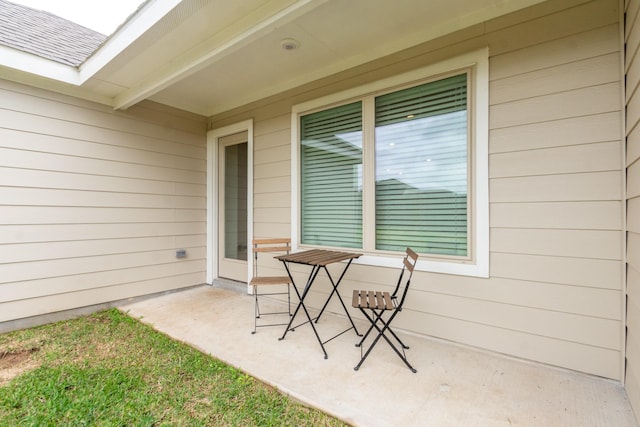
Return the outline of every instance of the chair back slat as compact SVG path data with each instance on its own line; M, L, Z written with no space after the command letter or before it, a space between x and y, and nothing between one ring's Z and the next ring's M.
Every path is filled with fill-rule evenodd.
M402 310L402 307L406 298L407 293L409 289L412 276L418 257L417 253L407 247L406 252L406 256L403 261L403 267L400 276L398 284L394 293L394 297L395 296L401 284L405 271L408 270L409 272L408 276L405 281L401 299L397 307L398 310Z
M253 262L254 277L259 276L258 271L258 253L263 253L276 252L288 254L291 249L291 238L257 238L252 240L252 251L254 255L254 264Z
M410 248L406 248L406 252L408 257L410 257L413 261L414 265L418 258L418 254L415 252Z
M414 264L411 263L408 259L409 258L404 258L403 261L404 265L408 271L413 272L414 268Z
M287 245L282 245L278 246L258 247L254 247L253 250L254 253L267 252L284 252L289 250L291 248Z
M273 244L286 244L290 245L292 239L288 238L257 238L252 240L252 244L254 245Z

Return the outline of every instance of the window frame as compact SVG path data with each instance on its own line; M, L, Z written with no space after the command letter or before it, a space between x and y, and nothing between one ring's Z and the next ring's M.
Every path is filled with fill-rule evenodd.
M300 244L300 142L300 116L355 101L363 101L363 116L368 116L366 109L372 107L362 100L369 96L375 96L452 75L456 72L469 72L469 86L468 93L470 142L469 147L469 225L469 255L463 258L428 254L423 254L415 269L422 271L480 277L489 277L489 217L488 142L489 80L488 47L477 50L417 69L292 106L291 118L291 226L292 246L294 250L304 249ZM399 255L381 252L367 252L363 249L364 255L353 262L375 266L396 267ZM364 118L363 141L372 140L375 129L368 126ZM363 215L363 247L367 247L367 240L376 237L366 235L367 225ZM371 160L364 151L363 156L363 164ZM363 202L372 200L369 195L363 193ZM371 179L365 174L363 191L367 184L367 180Z

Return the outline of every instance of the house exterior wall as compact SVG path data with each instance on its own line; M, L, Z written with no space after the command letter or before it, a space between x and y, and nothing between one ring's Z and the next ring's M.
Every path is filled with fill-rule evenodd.
M415 273L411 294L396 325L410 331L622 381L624 356L624 244L622 55L620 9L618 0L551 1L470 28L288 92L211 118L210 129L254 118L254 236L287 236L291 234L291 106L427 65L485 46L489 46L490 82L489 100L490 272L489 279L422 272ZM394 282L397 271L353 264L340 290L347 301L353 288ZM318 304L327 296L328 286L316 286L310 301Z
M0 80L0 329L10 329L12 324L37 316L205 283L206 202L206 118L174 110L152 103L144 103L125 112L115 112L107 107L6 81ZM187 258L175 259L176 248L187 249Z
M627 286L627 316L626 321L627 331L626 354L626 379L625 383L628 395L636 416L640 413L640 111L638 107L640 102L640 1L636 0L626 1L625 28L626 52L625 58L627 115L626 120L626 181L627 189L626 193L627 213L627 264L626 268Z

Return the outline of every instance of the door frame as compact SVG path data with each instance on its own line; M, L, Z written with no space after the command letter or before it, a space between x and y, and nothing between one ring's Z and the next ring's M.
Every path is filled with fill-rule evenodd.
M247 268L247 278L252 277L253 263L253 258L250 254L251 242L253 234L253 118L238 123L207 131L207 171L206 178L207 200L207 247L206 270L206 283L211 284L218 278L218 242L219 238L218 223L218 186L219 176L218 159L219 139L225 136L245 131L247 132L247 244L248 251Z

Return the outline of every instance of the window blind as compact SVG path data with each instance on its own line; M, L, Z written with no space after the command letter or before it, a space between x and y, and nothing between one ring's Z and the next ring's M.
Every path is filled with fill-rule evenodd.
M301 242L305 244L357 248L362 248L362 105L357 102L300 117L301 133Z
M466 256L468 252L467 237L468 228L467 209L468 177L467 148L467 74L452 77L377 97L375 103L376 213L376 249L396 251L403 251L408 245L418 252L458 256Z

